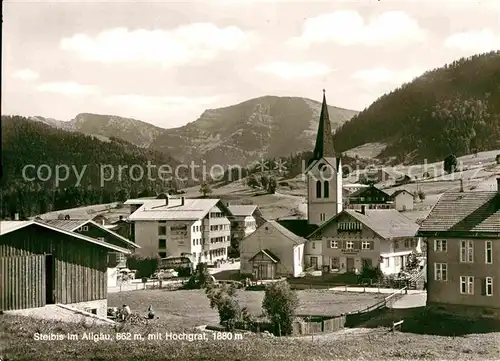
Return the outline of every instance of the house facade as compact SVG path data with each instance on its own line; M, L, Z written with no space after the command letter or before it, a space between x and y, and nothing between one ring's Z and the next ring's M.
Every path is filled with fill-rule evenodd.
M500 178L497 178L497 192L449 192L444 194L424 221L419 230L419 235L427 238L428 247L427 252L427 277L428 281L427 292L427 306L440 311L474 317L487 317L500 319L500 268L497 263L500 262Z
M344 207L347 209L361 210L363 206L367 209L389 209L394 208L394 203L392 198L390 195L374 186L375 185L371 185L365 188L362 188L349 195L349 196L345 201Z
M136 249L140 248L138 245L108 228L106 226L96 222L93 218L93 220L73 220L69 219L61 220L44 220L43 222L59 228L80 234L124 248L129 250L131 254L135 253ZM121 252L117 252L109 251L107 258L107 263L108 287L116 287L119 271L119 270L127 267L125 254Z
M251 276L257 279L270 279L280 277L298 277L303 271L303 265L304 245L307 239L297 236L275 221L267 221L253 233L241 241L240 246L240 274Z
M239 242L244 238L251 234L261 225L265 222L260 211L256 205L237 205L227 204L227 206L230 211L232 215L230 218L231 224L231 240Z
M51 304L64 304L80 310L90 312L106 318L107 311L107 260L109 251L131 254L129 250L80 234L56 227L40 221L1 221L0 226L0 277L0 309L6 311L41 307Z
M137 252L144 257L189 257L195 266L201 262L212 264L217 261L227 259L230 245L231 229L231 223L229 219L232 215L228 208L218 199L198 199L170 198L159 200L146 201L135 211L128 218L133 223L134 237L136 243L141 247Z
M410 211L414 209L414 196L408 191L404 189L400 189L392 193L391 196L392 203L394 208L399 211Z
M419 226L395 210L366 210L364 208L360 211L352 210L346 210L330 220L311 234L305 248L305 267L311 267L328 272L351 272L360 271L365 264L371 267L380 267L381 271L387 275L396 274L404 270L408 256L414 251L420 253L421 240L414 236Z

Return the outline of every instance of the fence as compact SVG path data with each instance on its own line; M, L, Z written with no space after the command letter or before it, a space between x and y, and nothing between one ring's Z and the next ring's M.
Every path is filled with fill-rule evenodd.
M156 280L154 281L148 281L147 283L137 282L119 282L116 286L112 287L108 287L108 293L127 292L132 291L158 289L162 289L177 288L185 283L185 280L158 281Z
M334 316L300 316L300 315L296 317L302 318L302 320L294 322L293 329L293 333L296 335L311 335L328 332L334 332L344 328L346 321L346 315Z

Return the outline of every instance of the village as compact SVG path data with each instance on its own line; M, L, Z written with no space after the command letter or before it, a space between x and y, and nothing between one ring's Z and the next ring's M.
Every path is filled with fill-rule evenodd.
M2 295L0 307L3 313L41 318L53 313L76 315L104 324L125 322L136 313L139 318L148 311L152 319L156 317L169 319L169 310L151 301L148 295L166 287L172 291L155 296L160 300L170 294L175 295L202 269L208 270L211 280L222 287L250 288L285 282L294 290L309 289L303 314L297 312L292 334L303 335L337 332L347 326L352 315L363 318L365 325L377 310L385 309L410 311L423 308L440 313L466 317L496 319L500 316L500 287L494 287L494 280L500 277L494 261L500 252L496 244L500 236L500 175L496 179L496 190L466 192L462 178L458 189L445 192L423 219L413 220L404 215L415 208L420 195L403 187L412 181L403 177L391 178L385 170L371 171L360 176L375 178L373 182L360 181L344 184L341 160L336 155L332 138L326 98L324 94L313 158L305 171L307 218L266 218L256 204L236 204L207 196L190 197L162 194L151 198L129 199L120 206L123 213L113 223L102 213L92 217L80 217L70 210L35 217L28 221L13 220L1 222L0 258L2 273ZM392 181L398 188L394 191L385 191L373 184ZM393 314L392 327L401 326L405 320ZM258 308L258 299L245 300L250 309ZM222 326L206 325L206 329L229 329L221 319ZM338 300L342 298L344 312L339 312ZM319 296L323 306L314 305ZM197 302L182 297L182 302ZM72 318L61 316L61 322Z

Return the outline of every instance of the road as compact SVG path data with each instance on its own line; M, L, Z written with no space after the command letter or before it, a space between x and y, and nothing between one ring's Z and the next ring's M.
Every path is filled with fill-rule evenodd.
M416 290L408 290L408 293L404 295L394 303L392 307L397 309L412 308L422 307L426 305L427 295L426 291ZM397 289L383 288L375 288L353 287L347 287L347 292L354 292L361 293L365 292L387 294L391 294L398 291ZM346 292L346 287L337 287L331 288L328 290Z

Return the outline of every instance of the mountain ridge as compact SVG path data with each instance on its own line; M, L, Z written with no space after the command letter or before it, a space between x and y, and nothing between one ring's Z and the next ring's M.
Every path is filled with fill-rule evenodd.
M245 166L262 158L284 156L301 151L311 150L314 144L319 118L321 103L310 98L266 95L220 108L206 109L197 119L179 127L171 128L162 128L137 119L110 115L103 115L91 113L81 113L68 122L38 116L29 118L57 128L95 136L103 141L112 137L122 139L137 146L163 152L183 162L193 161L224 166L235 163ZM358 112L334 106L328 106L333 130L353 117Z

